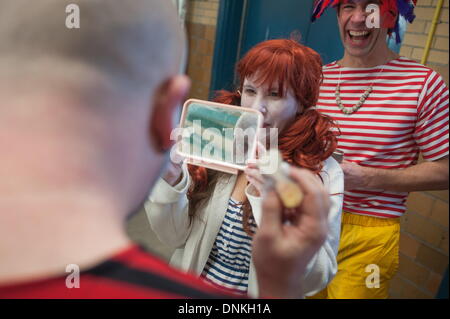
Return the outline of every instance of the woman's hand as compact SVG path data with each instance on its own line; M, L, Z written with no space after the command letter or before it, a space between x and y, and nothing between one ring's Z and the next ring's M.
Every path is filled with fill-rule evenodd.
M182 165L184 161L185 158L177 153L174 147L173 146L170 152L170 160L168 164L167 165L166 170L162 177L166 182L172 186L176 185L181 181L183 172Z
M264 178L261 173L259 167L258 160L251 162L249 162L244 172L248 181L255 187L258 193L257 196L261 196L262 193L263 195L263 189L265 181ZM257 142L257 146L256 151L257 158L261 158L267 151L263 145L259 142Z
M248 181L255 187L258 193L257 196L261 196L263 192L264 183L264 179L260 172L260 171L256 163L249 163L245 169L244 172Z

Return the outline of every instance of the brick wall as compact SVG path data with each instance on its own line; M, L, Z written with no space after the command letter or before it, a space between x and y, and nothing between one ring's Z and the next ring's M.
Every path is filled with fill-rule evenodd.
M428 34L430 30L436 6L438 0L418 0L417 6L415 10L416 18L414 22L408 26L403 42L400 53L402 55L420 61L423 55L427 39ZM449 82L449 75L448 71L449 55L449 0L445 0L443 6L438 24L435 33L428 59L427 64L441 74L442 74L448 85Z
M212 61L214 50L217 17L219 5L219 0L189 0L187 3L186 28L189 42L189 56L187 69L187 73L190 77L192 81L192 87L189 96L191 98L208 99L212 65Z
M448 191L415 192L410 194L407 203L407 214L401 218L400 263L398 274L392 279L391 292L391 298L431 298L435 297L445 271L448 266L448 260L449 252L448 248L449 218L449 195ZM415 10L416 20L407 28L400 54L407 57L420 61L423 54L435 9L438 0L418 0L418 4ZM449 56L449 1L445 0L431 48L427 65L439 72L448 84L449 80L448 68Z

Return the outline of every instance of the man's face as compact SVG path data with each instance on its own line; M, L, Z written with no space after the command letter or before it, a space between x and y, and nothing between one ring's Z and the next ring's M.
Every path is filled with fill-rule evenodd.
M369 9L371 4L380 6L380 0L343 0L338 9L338 23L342 42L344 46L346 53L352 56L359 57L363 57L373 53L378 49L383 42L386 43L387 29L378 27L379 28L371 28L367 26L366 21L371 14L373 15ZM383 18L380 16L380 26L383 26Z

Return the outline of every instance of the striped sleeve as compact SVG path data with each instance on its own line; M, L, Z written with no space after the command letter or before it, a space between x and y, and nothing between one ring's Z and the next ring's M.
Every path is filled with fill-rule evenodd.
M449 110L449 90L441 76L431 69L427 77L426 77L424 85L419 97L418 104L418 112L417 121L414 133L414 137L423 155L424 159L431 161L438 160L448 155L449 151L449 132L448 128L449 122L448 116Z

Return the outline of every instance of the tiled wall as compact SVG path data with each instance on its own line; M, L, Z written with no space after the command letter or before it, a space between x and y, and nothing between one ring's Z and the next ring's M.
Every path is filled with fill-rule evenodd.
M403 42L400 53L402 55L420 61L423 55L427 39L431 26L438 0L418 0L417 6L415 10L416 18L414 22L408 26ZM443 75L448 85L449 81L448 65L449 63L449 0L444 0L443 6L437 26L428 59L427 64Z
M400 265L398 273L393 279L391 287L391 298L431 298L435 297L444 273L448 265L448 231L449 227L448 196L448 191L431 191L429 192L415 192L410 194L407 204L407 214L401 218L400 261Z
M192 86L189 96L190 98L208 99L212 65L212 61L214 50L217 17L219 5L219 0L189 0L187 3L186 27L189 41L189 55L187 72L192 81Z
M415 192L410 194L407 203L407 213L401 220L400 263L399 271L392 281L391 298L431 298L435 297L444 273L448 265L449 251L448 247L449 219L449 195L448 191ZM438 0L419 0L415 9L416 19L407 29L400 54L413 59L420 61L423 54L436 6ZM449 0L445 0L440 16L427 64L443 76L447 84L449 83L448 67L449 57Z

